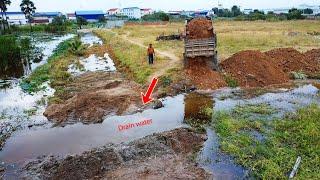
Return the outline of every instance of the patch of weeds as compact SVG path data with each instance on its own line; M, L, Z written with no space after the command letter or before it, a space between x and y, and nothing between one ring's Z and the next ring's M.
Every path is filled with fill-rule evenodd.
M161 76L160 79L160 83L163 87L167 87L171 85L172 81L171 77L167 76Z
M75 55L79 56L83 56L84 54L84 52L86 48L85 44L84 46L79 36L73 39L73 40L68 42L69 44L68 43L69 49L68 47L69 52Z
M269 105L264 103L261 104L254 104L238 105L235 107L232 113L236 116L238 116L242 118L248 118L253 116L257 116L266 117L271 115L277 111Z
M251 173L252 178L257 179L288 179L288 175L294 165L295 161L298 156L302 156L302 162L298 172L295 178L300 179L320 179L320 167L315 165L320 163L320 123L319 119L320 115L320 105L312 105L299 110L295 113L282 119L276 119L268 121L255 121L246 119L232 113L220 112L215 112L212 124L213 127L220 138L220 147L222 151L231 155L235 158L236 162L248 169ZM265 137L265 141L258 141L250 134L250 130L257 130ZM260 111L253 110L256 112L262 112Z
M204 115L204 117L205 115L207 119L211 119L213 115L213 108L209 107L205 107L204 109L200 110L200 113Z
M0 115L0 120L7 119L7 115L6 114L7 112L5 110L1 112Z
M238 81L230 75L229 74L225 74L224 77L224 78L226 82L229 87L234 88L238 87L239 85Z
M187 118L186 120L185 118L185 123L191 126L191 128L193 128L196 132L203 133L205 132L205 127L206 127L208 122L207 122L202 119L191 118Z
M45 106L46 104L46 99L47 98L43 97L41 99L36 101L36 104L39 106Z
M74 64L76 68L80 70L81 71L85 71L84 65L82 64L81 63L79 59L78 59L76 60L75 60Z
M308 78L308 77L303 71L299 71L297 72L293 71L291 72L291 76L293 79L300 80L304 80Z
M28 116L32 116L36 114L37 110L36 108L32 108L30 109L22 111L25 113L23 114L26 114Z

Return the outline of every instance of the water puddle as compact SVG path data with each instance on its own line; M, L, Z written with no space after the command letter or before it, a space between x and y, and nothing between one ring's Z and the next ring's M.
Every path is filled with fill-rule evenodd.
M105 56L103 57L99 57L96 55L91 55L87 58L84 58L80 59L78 64L71 64L69 67L68 72L75 76L81 75L82 74L86 72L94 72L98 71L111 72L116 71L116 68L114 63L107 53L103 55Z
M296 88L292 90L288 90L282 89L283 92L275 93L267 93L263 95L250 99L239 99L235 97L221 100L221 96L230 96L230 90L223 91L219 92L221 94L216 94L214 110L217 111L224 111L228 110L229 111L233 109L237 106L245 105L249 105L266 104L273 108L277 110L277 112L273 114L273 118L282 117L285 113L289 112L293 112L302 107L305 107L313 103L320 104L320 96L318 95L319 89L314 86L310 84L311 85L306 85Z
M202 150L199 154L198 156L198 160L199 164L210 172L212 172L213 178L214 179L244 179L246 176L246 170L241 166L235 164L232 157L221 152L219 148L219 139L215 132L208 128L207 131L208 138L206 142L205 141L204 146Z
M28 160L44 155L51 155L64 156L68 154L78 154L96 147L102 146L109 143L115 143L128 142L158 132L168 131L183 126L184 114L184 95L179 95L179 96L167 98L163 101L165 107L157 110L150 109L143 112L132 115L122 116L116 116L105 119L102 124L93 124L89 125L77 124L64 127L59 127L47 129L38 129L33 131L27 130L18 132L9 139L8 139L2 152L0 152L0 159L7 164L22 164Z
M103 43L101 39L93 34L92 32L87 32L89 33L82 33L81 36L81 40L83 43L84 44L90 45L88 46L91 47L96 44L98 45L102 45Z
M31 69L32 71L39 66L40 66L46 63L48 59L53 53L56 48L60 43L73 37L75 36L72 34L67 34L69 35L60 36L56 36L52 37L49 39L42 41L37 41L37 38L35 42L34 41L35 46L41 49L43 54L43 59L38 63L32 63L31 65Z

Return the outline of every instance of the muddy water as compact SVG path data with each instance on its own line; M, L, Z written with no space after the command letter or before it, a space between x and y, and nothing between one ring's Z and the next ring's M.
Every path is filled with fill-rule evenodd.
M91 55L87 58L81 58L79 61L79 63L83 66L80 68L75 65L76 64L71 64L69 67L68 72L75 76L81 75L82 74L86 72L95 72L99 71L110 72L116 71L116 68L114 63L107 53L103 55L105 56L103 57L99 57L96 55Z
M116 116L105 119L102 124L96 124L88 125L78 124L70 126L47 129L40 129L33 131L22 131L12 136L7 142L3 150L0 154L0 159L7 164L20 164L25 162L29 159L32 159L42 155L51 155L63 156L69 154L78 154L90 149L110 143L128 142L157 132L161 132L171 130L183 126L184 112L184 95L180 95L173 98L167 98L164 100L165 108L156 110L150 109L138 114L123 116ZM145 120L151 120L144 124L141 123ZM136 123L140 123L138 127Z
M32 71L39 66L40 66L46 63L48 59L53 53L56 48L60 43L73 37L75 36L72 34L67 34L69 35L59 36L55 36L53 37L49 40L42 42L43 41L38 41L34 42L35 46L41 49L44 56L43 55L43 60L38 63L32 63L31 65L31 69Z
M81 41L85 44L89 45L89 47L90 47L96 44L101 45L103 44L102 40L98 37L92 34L94 33L91 32L85 32L87 33L82 33L81 36Z

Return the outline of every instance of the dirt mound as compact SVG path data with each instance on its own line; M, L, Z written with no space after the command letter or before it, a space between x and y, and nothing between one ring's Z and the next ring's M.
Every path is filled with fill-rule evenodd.
M313 64L318 64L319 67L320 61L320 49L313 49L311 50L310 50L303 54L307 57L308 61L308 63Z
M61 159L51 156L36 160L27 164L23 170L24 178L31 179L99 179L104 177L108 179L164 179L185 179L208 179L209 175L202 169L198 167L195 163L188 160L192 153L199 151L205 140L204 135L197 134L189 129L181 128L172 131L151 135L129 143L125 143L117 145L109 145L86 152L80 155L70 156Z
M212 71L214 70L210 69L206 63L209 62L205 57L200 57L198 58L190 59L188 65L188 66L185 71L188 77L197 88L206 90L207 89L217 89L223 87L227 85L223 78L217 71Z
M200 39L209 38L213 37L213 28L212 21L202 17L201 18L197 18L193 19L188 23L187 28L187 35L188 39Z
M316 72L320 70L319 65L320 64L313 59L308 58L307 56L292 48L277 48L279 49L274 49L265 53L267 56L272 57L279 68L280 68L285 72L289 73L293 71L303 71L307 73L312 73ZM311 55L311 51L307 54Z
M74 82L65 87L65 90L70 92L75 91L67 95L64 102L52 104L47 108L44 114L49 120L59 125L71 124L79 122L79 121L86 124L91 123L98 123L103 121L103 117L110 115L119 115L136 108L140 102L140 98L138 88L136 84L118 77L116 74L94 73L88 73L79 78Z
M284 83L289 81L288 76L280 69L274 64L274 60L263 53L259 51L247 50L249 51L243 51L235 54L231 57L222 62L221 65L225 71L238 81L239 85L248 87L261 87L273 84L279 84Z

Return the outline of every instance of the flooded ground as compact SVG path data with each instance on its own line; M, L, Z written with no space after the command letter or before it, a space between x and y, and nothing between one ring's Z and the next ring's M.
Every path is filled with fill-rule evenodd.
M98 57L98 56L93 54L91 55L87 58L81 58L79 61L80 64L79 65L71 64L69 67L68 72L75 76L81 75L82 74L86 72L94 72L98 71L111 72L116 71L116 68L114 63L107 53L103 56L105 57Z
M81 41L85 44L89 45L89 47L91 47L96 44L101 45L103 44L102 40L98 37L93 35L92 32L83 32L85 33L81 33Z
M62 42L75 36L72 34L67 34L69 35L59 36L50 36L50 38L44 39L38 39L36 38L33 43L36 47L40 48L44 56L43 55L43 60L38 63L32 63L31 65L31 69L32 71L39 66L40 66L46 63L48 59L53 53L57 46Z
M221 110L230 110L241 104L254 104L267 103L278 110L274 113L274 117L278 117L282 116L287 112L291 112L313 103L320 103L318 93L318 89L312 85L306 85L290 90L281 90L284 92L274 93L267 93L263 95L249 99L240 99L236 96L221 100L221 96L225 96L235 90L226 89L217 91L210 97L200 99L197 95L180 95L163 99L165 107L157 110L149 109L137 114L122 116L115 116L106 118L102 124L93 124L89 125L77 124L64 127L48 128L40 128L33 130L27 130L21 131L12 136L7 142L3 150L0 154L0 158L7 166L12 167L12 165L21 165L29 160L45 155L65 156L69 154L79 154L85 151L111 143L117 144L123 142L129 142L155 133L162 132L185 126L184 121L186 117L190 118L195 112L196 107L205 106L211 108L213 107L214 111ZM222 153L219 149L219 139L213 130L207 128L208 139L205 143L198 157L199 164L211 172L216 179L241 179L247 176L246 170L234 163L232 157Z
M27 93L23 91L19 84L20 84L21 79L11 79L9 80L0 80L0 133L1 131L0 140L0 148L2 147L5 140L11 133L19 129L28 128L33 126L42 125L47 123L47 119L42 115L45 109L46 101L46 97L53 96L54 90L49 87L48 83L42 84L43 90L32 95ZM56 36L53 38L45 38L44 42L40 41L34 41L35 46L41 47L43 56L41 61L37 63L32 63L30 71L34 70L37 67L47 62L48 59L52 54L54 50L58 45L60 43L74 36L72 35L67 35L63 36Z

